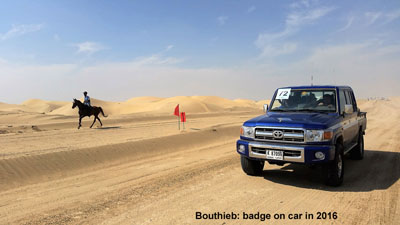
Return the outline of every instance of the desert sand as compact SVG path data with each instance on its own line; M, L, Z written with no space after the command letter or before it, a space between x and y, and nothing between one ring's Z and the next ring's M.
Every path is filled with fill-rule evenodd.
M239 129L243 121L263 113L261 106L269 101L255 101L243 99L231 100L213 96L181 96L169 98L147 97L132 98L124 102L111 102L92 99L92 104L103 108L108 117L100 117L103 122L103 128L97 122L93 129L88 128L93 118L85 118L81 129L77 130L77 109L71 109L72 102L58 102L33 99L17 105L0 103L0 224L224 224L248 224L269 222L238 220L196 220L195 213L233 212L238 213L298 213L337 212L338 218L334 220L283 220L279 223L304 224L316 223L331 224L394 224L400 221L400 126L400 97L394 97L384 100L359 100L359 108L367 112L368 124L365 139L365 157L361 162L345 158L346 171L344 184L337 188L325 186L322 182L319 170L291 164L282 167L265 164L263 175L258 177L247 176L241 170L239 157L235 150L235 142L239 136ZM177 118L171 114L177 103L187 115L185 130L177 130Z

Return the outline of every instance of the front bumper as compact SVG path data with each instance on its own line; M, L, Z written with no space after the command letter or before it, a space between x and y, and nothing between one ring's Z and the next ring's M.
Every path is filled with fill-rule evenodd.
M322 163L327 162L334 159L335 154L335 150L334 146L328 145L314 145L292 144L288 144L272 143L255 141L239 140L238 139L236 148L238 153L246 157L254 159L267 161L279 163L279 162L286 163L284 162L309 164ZM266 154L266 150L278 150L283 151L283 160L277 160L267 159ZM325 157L324 159L318 159L314 156L316 152L320 152L324 153ZM244 145L244 151L239 150L240 145Z

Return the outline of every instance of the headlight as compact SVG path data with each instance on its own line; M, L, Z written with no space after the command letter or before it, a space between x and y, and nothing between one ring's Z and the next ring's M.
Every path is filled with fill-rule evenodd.
M305 137L305 141L308 142L314 142L327 141L331 139L333 135L333 133L332 131L316 130L306 130Z
M252 127L242 126L240 132L241 136L242 136L250 138L254 138L254 127Z

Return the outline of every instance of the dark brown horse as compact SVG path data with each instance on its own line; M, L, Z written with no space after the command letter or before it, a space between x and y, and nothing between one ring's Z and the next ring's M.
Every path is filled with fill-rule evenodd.
M101 113L104 117L107 117L104 113L101 107L91 106L93 107L88 106L84 104L80 101L76 99L72 99L74 100L72 107L73 109L76 107L80 108L79 109L79 123L78 130L81 126L81 122L82 118L86 116L91 117L89 116L94 115L95 117L93 122L90 128L92 128L92 127L96 121L96 118L100 123L102 127L102 123L99 117L97 116Z

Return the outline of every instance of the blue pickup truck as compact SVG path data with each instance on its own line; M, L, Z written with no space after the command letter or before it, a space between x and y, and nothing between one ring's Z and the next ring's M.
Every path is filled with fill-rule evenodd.
M287 163L293 163L309 165L321 164L327 185L334 186L342 185L344 174L344 155L349 153L353 159L361 160L364 155L364 136L366 128L366 112L361 112L357 105L356 99L352 89L347 86L297 86L295 87L284 87L276 90L269 106L264 106L266 114L246 121L241 128L240 135L236 148L241 157L241 165L244 172L249 175L258 175L262 173L265 161L271 164L283 165Z

